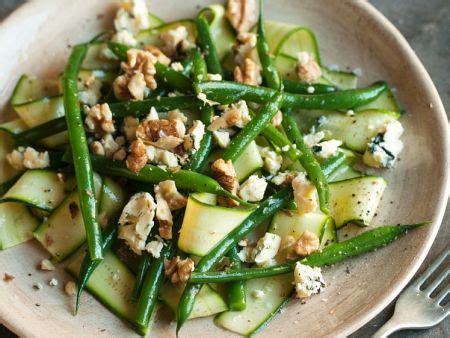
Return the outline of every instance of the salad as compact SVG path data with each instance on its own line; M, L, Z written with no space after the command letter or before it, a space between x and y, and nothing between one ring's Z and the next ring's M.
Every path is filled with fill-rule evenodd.
M326 66L321 59L315 35L310 29L292 24L264 20L262 5L253 0L231 0L201 9L196 17L166 22L148 11L144 0L124 0L114 19L114 30L101 33L88 42L75 46L59 79L41 79L22 74L10 99L17 117L0 125L1 168L0 177L0 251L36 239L52 258L42 260L41 269L50 270L61 265L78 281L65 284L66 293L76 295L75 312L79 311L84 288L144 336L150 331L154 313L160 305L172 310L179 331L189 319L213 316L216 325L242 335L251 335L267 325L288 302L305 301L327 289L321 268L383 247L421 224L389 225L364 229L360 234L339 242L338 234L348 223L367 228L375 215L387 183L383 177L366 173L393 169L403 148L401 110L387 82L381 81L359 89L357 73Z

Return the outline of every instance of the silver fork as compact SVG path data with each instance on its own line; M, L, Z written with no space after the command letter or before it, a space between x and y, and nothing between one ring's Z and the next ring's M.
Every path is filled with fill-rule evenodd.
M446 260L450 254L450 249L445 250L422 275L402 292L395 306L394 314L391 319L382 326L372 337L379 338L386 337L396 331L402 329L412 328L413 329L428 328L436 325L448 316L450 312L450 305L445 304L439 305L450 292L450 285L444 285L444 287L435 297L431 298L430 295L443 283L450 272L450 267L448 264L436 279L426 288L422 291L420 288L438 268L444 265Z

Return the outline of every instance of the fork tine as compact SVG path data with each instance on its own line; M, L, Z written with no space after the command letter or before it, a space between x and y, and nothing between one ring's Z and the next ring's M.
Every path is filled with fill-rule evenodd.
M427 296L431 296L430 295L442 282L448 276L450 272L450 267L448 267L443 271L442 271L440 275L424 290Z
M450 290L450 285L445 288L445 289L440 291L438 295L434 298L436 304L438 304L449 294Z
M412 285L416 286L418 288L424 283L437 268L446 259L450 252L450 249L447 249L437 258L429 268L422 273L419 277Z

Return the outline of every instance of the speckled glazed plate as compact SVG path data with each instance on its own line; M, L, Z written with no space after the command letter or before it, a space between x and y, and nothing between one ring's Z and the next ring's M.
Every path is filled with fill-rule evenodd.
M299 0L267 0L265 5L267 18L308 26L316 32L324 62L363 70L361 86L379 79L386 79L393 86L406 113L401 119L406 131L403 139L406 147L395 170L381 173L390 182L373 224L406 223L432 219L433 223L409 234L383 250L325 269L325 277L328 283L326 292L309 300L304 306L294 300L259 336L297 337L340 336L349 334L367 322L391 302L413 275L425 257L437 233L447 200L448 176L448 127L444 109L432 81L421 63L406 41L389 21L365 1ZM83 299L82 310L76 317L72 316L73 300L63 294L63 284L69 277L63 272L41 272L36 268L41 259L48 256L37 243L31 242L0 253L0 275L6 272L16 277L11 283L0 282L0 320L18 335L29 337L115 336L119 337L136 336L133 330L86 293ZM6 106L14 85L21 73L28 73L43 76L53 76L61 71L72 45L87 40L111 24L117 3L103 0L30 1L0 24L0 105ZM151 1L150 10L168 20L193 16L200 7L211 1L199 0ZM215 326L210 318L189 321L181 332L181 337L226 337L234 335ZM175 330L169 314L160 312L151 334L156 337L175 337ZM60 279L60 286L37 291L32 288L34 282L46 283L52 276Z

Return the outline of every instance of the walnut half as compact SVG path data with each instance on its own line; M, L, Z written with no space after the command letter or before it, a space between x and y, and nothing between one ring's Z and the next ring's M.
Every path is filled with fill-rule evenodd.
M228 0L227 5L226 16L233 27L238 33L244 32L248 32L256 23L256 0Z
M173 284L174 283L186 282L189 278L191 274L194 270L194 263L192 259L188 258L181 260L179 255L171 260L164 259L165 274L170 280Z
M231 193L236 195L239 187L239 184L234 167L231 161L229 159L226 163L223 159L216 159L211 166L212 171L212 175L222 187ZM228 197L218 196L218 203L222 205L229 206L237 206L238 202Z

